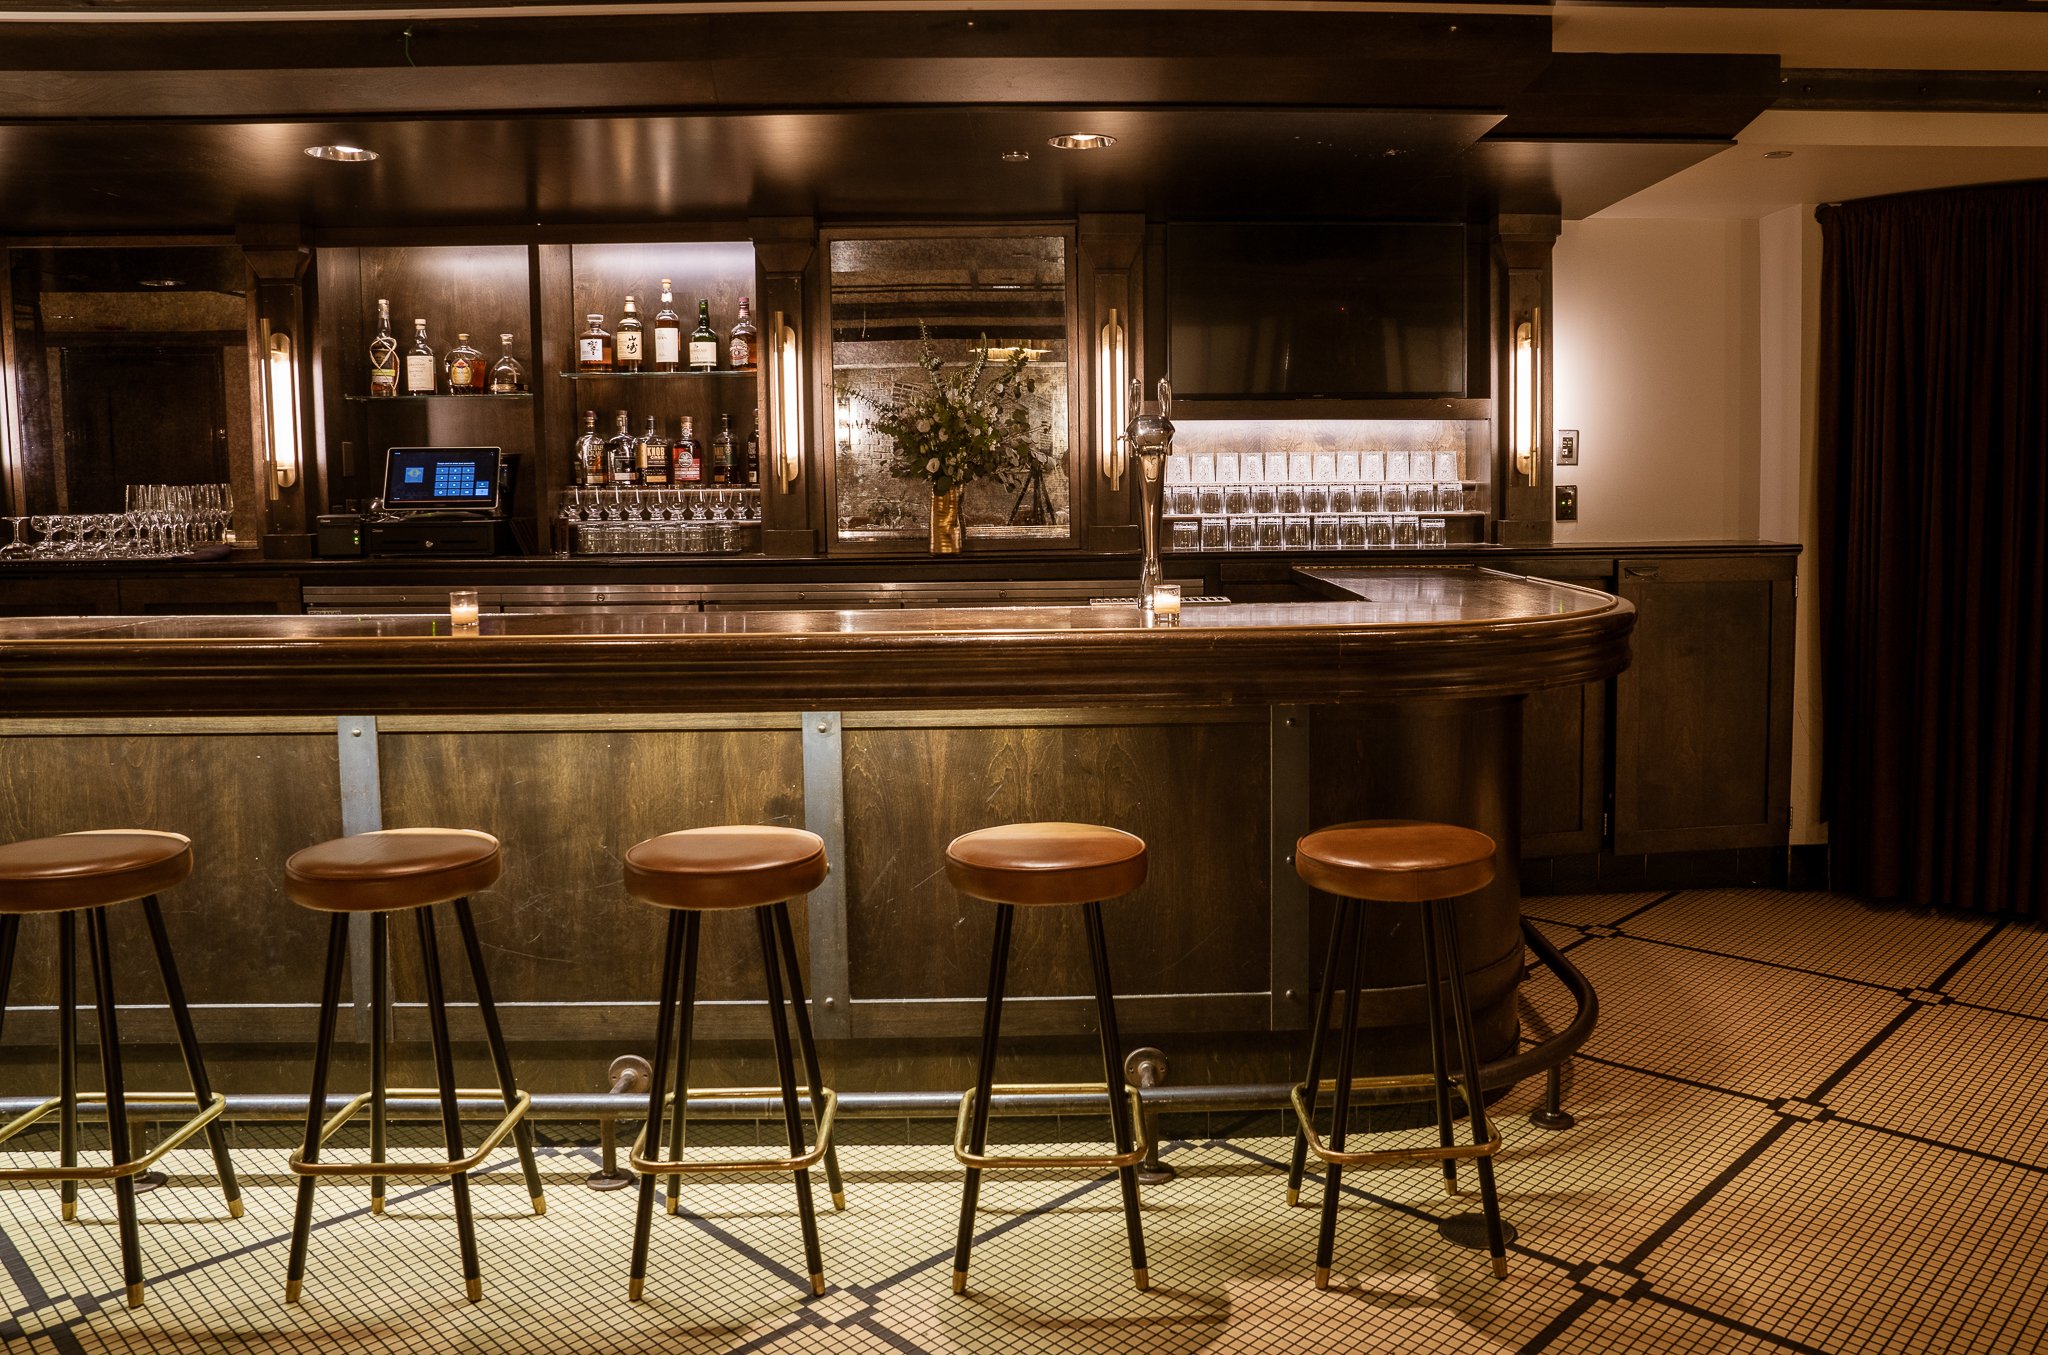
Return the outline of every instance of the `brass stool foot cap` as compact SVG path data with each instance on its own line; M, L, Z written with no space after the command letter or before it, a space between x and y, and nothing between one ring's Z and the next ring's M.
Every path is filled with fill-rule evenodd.
M810 1277L811 1289L814 1296L823 1296L826 1291L825 1281L821 1272L813 1272Z
M302 1286L302 1280L288 1280L286 1289L285 1302L289 1304L298 1304L301 1298Z
M64 1221L75 1221L77 1217L77 1207L75 1201L63 1201L61 1209L61 1216Z
M1508 1265L1505 1257L1493 1257L1492 1262L1492 1269L1496 1278L1506 1279L1508 1275Z
M1289 1207L1297 1206L1299 1201L1300 1191L1295 1188L1289 1188L1286 1193L1286 1202Z
M545 1216L547 1211L546 1202L543 1196L535 1195L532 1199L533 1212L536 1217Z
M471 1278L466 1281L466 1289L468 1301L472 1303L477 1303L481 1301L483 1294L483 1283L481 1278Z
M667 1195L666 1211L669 1216L679 1216L679 1197L673 1190Z
M834 1191L831 1196L835 1212L845 1210L845 1196L843 1191Z
M1133 1270L1137 1290L1146 1291L1150 1288L1149 1273L1147 1268L1138 1267Z
M1458 1196L1460 1192L1455 1181L1446 1179L1444 1184L1445 1195L1454 1197Z
M143 1306L144 1300L142 1283L126 1285L126 1303L129 1308L139 1308Z
M629 1301L637 1303L643 1301L644 1291L644 1279L640 1277L633 1277L629 1284Z
M1325 1290L1329 1287L1330 1273L1330 1267L1316 1267L1314 1282L1316 1289Z
M244 1202L239 1198L228 1201L228 1211L231 1218L242 1218L245 1212Z
M370 1202L370 1212L374 1215L381 1215L385 1213L385 1198L381 1196L372 1196Z
M965 1270L954 1270L952 1277L952 1290L956 1295L965 1293L967 1274Z

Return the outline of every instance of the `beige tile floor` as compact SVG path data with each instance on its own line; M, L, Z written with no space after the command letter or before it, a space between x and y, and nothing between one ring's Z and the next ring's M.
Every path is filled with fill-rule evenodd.
M801 1246L787 1181L712 1176L686 1188L683 1217L657 1214L646 1305L624 1299L634 1195L583 1189L597 1156L572 1125L547 1125L548 1216L531 1218L509 1153L477 1182L485 1302L464 1303L445 1188L404 1189L382 1219L367 1215L360 1187L323 1187L304 1304L280 1302L291 1202L282 1127L238 1126L248 1214L227 1220L201 1152L173 1153L171 1185L141 1198L148 1306L122 1307L111 1195L88 1191L78 1223L61 1224L50 1189L0 1191L0 1290L6 1352L160 1351L919 1352L1198 1351L2037 1352L2048 1340L2048 934L2025 925L1871 909L1827 895L1700 891L1530 900L1525 907L1598 983L1602 1022L1568 1081L1575 1129L1547 1132L1526 1122L1541 1087L1517 1087L1495 1108L1506 1142L1499 1169L1505 1212L1520 1232L1505 1283L1435 1229L1477 1200L1447 1199L1426 1167L1347 1176L1333 1289L1310 1286L1316 1213L1285 1208L1277 1115L1192 1117L1166 1147L1179 1179L1144 1192L1153 1291L1132 1290L1114 1182L1073 1170L988 1177L968 1295L949 1292L958 1175L944 1146L845 1142L849 1209L820 1216L829 1293L812 1299L800 1284ZM1540 973L1527 987L1532 1023L1562 1021L1570 1001Z

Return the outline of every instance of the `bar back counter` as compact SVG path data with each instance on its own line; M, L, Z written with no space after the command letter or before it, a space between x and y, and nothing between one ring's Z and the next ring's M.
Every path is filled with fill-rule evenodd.
M1068 819L1126 827L1152 845L1151 881L1109 913L1127 1036L1168 1049L1180 1083L1284 1083L1308 1018L1326 915L1291 869L1292 843L1310 827L1362 817L1427 817L1482 828L1503 846L1496 884L1459 906L1486 1058L1514 1052L1524 938L1518 919L1522 706L1529 693L1578 690L1625 668L1634 607L1597 590L1475 567L1325 569L1309 580L1333 600L1189 606L1179 626L1158 626L1133 606L485 615L478 633L455 634L439 615L126 617L1 619L0 835L12 839L118 822L175 830L193 838L200 867L168 902L202 1036L220 1052L221 1082L242 1093L291 1091L317 996L318 924L281 900L280 863L295 848L346 832L430 823L483 827L505 842L505 875L481 915L504 1022L536 1092L598 1091L613 1056L637 1051L656 983L656 925L620 891L618 858L635 840L678 828L736 821L805 826L825 837L833 874L796 912L821 1038L839 1043L837 1080L848 1090L936 1091L964 1086L988 941L986 910L966 910L943 878L943 847L955 834L1002 821ZM1038 1039L1021 1072L1053 1078L1086 1053L1088 973L1056 917L1022 923L1011 1031ZM1374 1066L1414 1066L1423 1041L1411 935L1397 926L1376 939L1369 1021L1390 1028ZM745 935L707 928L701 1027L715 1069L720 1038L756 1034ZM22 975L9 1043L50 1040L50 975ZM396 972L398 1041L424 1041L419 974ZM160 1013L143 1012L133 1038L166 1040ZM117 936L117 963L140 960L141 936ZM368 1002L366 939L349 1000Z

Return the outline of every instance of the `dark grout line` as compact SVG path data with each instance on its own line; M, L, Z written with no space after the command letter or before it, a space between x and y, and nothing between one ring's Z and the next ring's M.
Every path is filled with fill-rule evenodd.
M1767 1107L1772 1105L1773 1098L1722 1086L1602 1056L1588 1054L1581 1050L1573 1054L1571 1058L1600 1064L1633 1073L1737 1098Z
M1901 1028L1915 1013L1924 1009L1922 1004L1908 1003L1905 1009L1894 1017L1807 1096L1802 1099L1818 1103L1878 1049L1882 1043Z
M1632 1270L1673 1235L1717 1194L1754 1162L1797 1121L1781 1117L1776 1123L1767 1128L1757 1141L1720 1172L1641 1243L1622 1258L1618 1265L1621 1269Z
M2041 1024L2048 1024L2048 1016L1952 998L1947 1005L1958 1008L1989 1014L1994 1014Z
M1675 898L1684 891L1674 889L1665 893L1607 925L1619 927L1624 923L1641 916L1656 907Z
M1953 980L1961 971L1972 960L1998 936L2007 929L2010 920L2000 919L1992 925L1986 933L1974 942L1945 970L1925 987L1931 991L1938 991L1947 983Z
M1837 1114L1831 1114L1830 1122L1853 1126L1868 1131L1971 1157L2039 1175L2048 1175L2048 1166L2008 1157L1990 1151L1952 1143L1919 1134Z
M1899 996L1899 985L1887 984L1835 974L1802 966L1737 954L1696 945L1624 932L1617 938L1705 955L1816 977Z
M1545 1349L1586 1313L1602 1300L1599 1296L1581 1291L1568 1306L1520 1347L1518 1355L1533 1355Z
M1735 1318L1728 1317L1697 1305L1658 1293L1651 1287L1644 1292L1643 1299L1770 1343L1783 1349L1800 1352L1804 1355L1834 1355L1828 1349L1807 1344Z

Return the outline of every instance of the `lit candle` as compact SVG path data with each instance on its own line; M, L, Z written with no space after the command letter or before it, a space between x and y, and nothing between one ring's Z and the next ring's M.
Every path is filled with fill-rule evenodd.
M452 590L449 595L449 611L452 629L458 631L476 631L479 627L479 608L478 595L475 590Z
M1153 588L1150 600L1150 609L1159 620L1177 624L1181 611L1181 590L1178 585L1160 584Z

